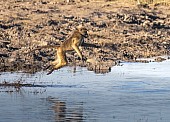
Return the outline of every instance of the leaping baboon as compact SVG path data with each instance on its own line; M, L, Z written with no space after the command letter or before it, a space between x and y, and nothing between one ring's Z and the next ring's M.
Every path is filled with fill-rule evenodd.
M49 45L40 47L31 51L31 52L37 50L44 48L55 48L57 51L56 55L56 59L52 62L51 63L46 69L51 68L51 70L47 75L51 74L53 71L58 69L67 65L66 52L67 51L75 50L80 58L82 59L80 60L84 60L84 59L80 50L79 47L83 42L85 37L86 39L88 36L87 29L84 27L79 27L77 28L76 28L71 36L67 39L60 45L55 45L57 46L51 45L53 46Z

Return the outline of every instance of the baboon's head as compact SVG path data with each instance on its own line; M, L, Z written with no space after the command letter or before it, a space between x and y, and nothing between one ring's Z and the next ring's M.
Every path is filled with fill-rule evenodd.
M88 36L87 29L84 27L79 27L78 30L83 37L87 38Z

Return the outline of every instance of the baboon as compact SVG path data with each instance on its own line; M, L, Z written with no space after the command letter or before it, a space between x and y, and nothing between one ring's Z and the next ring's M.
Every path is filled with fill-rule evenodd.
M44 48L55 48L57 51L56 55L56 59L52 62L51 63L46 69L52 68L51 69L51 70L47 75L51 74L53 71L65 66L68 63L66 59L66 52L68 51L75 50L80 58L81 60L85 60L85 58L83 58L82 54L79 48L79 47L83 42L84 44L84 38L87 38L88 36L87 29L84 27L80 27L76 28L71 36L67 39L60 45L53 46L55 45L49 46L51 45L43 46L41 47L33 50L30 52Z

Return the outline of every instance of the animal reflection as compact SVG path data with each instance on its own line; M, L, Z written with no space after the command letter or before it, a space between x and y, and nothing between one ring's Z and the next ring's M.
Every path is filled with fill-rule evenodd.
M67 105L66 102L61 101L57 100L58 101L55 101L53 108L53 109L55 113L55 121L58 122L66 122L64 121L73 122L82 122L83 120L83 104L81 103L77 105L78 104L74 105Z

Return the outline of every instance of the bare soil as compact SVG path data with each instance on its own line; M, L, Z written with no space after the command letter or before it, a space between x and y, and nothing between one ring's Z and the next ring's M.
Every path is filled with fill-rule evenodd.
M87 58L90 63L81 61L75 52L67 52L67 58L70 66L84 66L91 70L95 71L97 73L105 73L110 71L110 67L117 65L119 61L125 61L136 62L138 58L148 58L156 56L169 55L170 45L170 7L163 5L150 5L140 6L132 3L108 2L101 1L99 2L91 1L93 2L75 2L67 3L63 1L56 2L55 0L4 0L0 2L0 72L19 71L34 73L43 69L55 58L55 49L42 49L26 55L24 53L30 50L47 44L52 45L61 44L72 32L76 27L82 24L88 29L89 37L84 42L95 45L94 47L82 47L83 55ZM158 62L165 59L158 58Z

